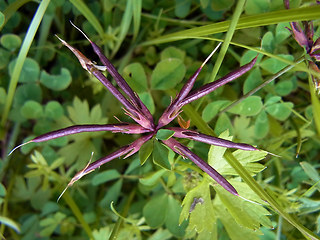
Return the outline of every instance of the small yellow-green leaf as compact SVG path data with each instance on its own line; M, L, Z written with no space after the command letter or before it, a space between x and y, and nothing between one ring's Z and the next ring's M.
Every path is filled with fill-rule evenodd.
M175 132L171 130L167 129L162 129L158 130L158 131L156 135L156 138L160 140L167 140L173 136Z
M9 33L10 34L6 34L2 35L2 36L0 40L2 46L7 49L11 51L13 51L18 48L19 48L22 42L21 38L17 35Z

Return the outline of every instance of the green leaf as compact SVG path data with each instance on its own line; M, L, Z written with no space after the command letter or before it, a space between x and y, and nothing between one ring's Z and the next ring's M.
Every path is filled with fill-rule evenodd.
M121 176L117 170L113 169L109 170L107 170L99 173L95 175L92 179L92 185L97 186L99 185L118 178Z
M241 102L227 111L235 114L239 114L245 116L254 116L258 114L261 111L263 104L260 96L249 96Z
M28 119L37 119L42 117L43 115L43 110L42 105L35 101L31 100L30 100L26 102L25 103L20 110L22 116Z
M275 43L274 36L272 32L268 31L269 32L265 33L262 39L262 44L261 42L262 47L266 52L273 53L275 48Z
M0 217L0 223L5 225L9 227L15 231L15 232L20 233L21 230L19 225L13 220L7 217L1 216Z
M157 64L151 76L151 85L152 89L163 90L171 89L172 88L176 86L182 80L184 76L186 71L186 67L180 59L173 58L169 58L161 61Z
M173 130L165 129L160 129L157 131L156 138L156 139L161 140L167 140L173 136L175 132Z
M183 238L185 234L185 230L187 226L187 222L185 220L180 226L179 221L179 217L182 209L181 207L181 203L172 196L170 194L168 197L168 207L167 214L165 222L165 225L170 232L176 237L179 238Z
M264 60L260 63L260 67L265 70L273 74L275 74L287 66L289 65L278 60L274 58L266 58L268 59ZM295 58L291 55L288 55L280 54L276 56L278 56L288 60L293 61L294 59Z
M51 119L56 120L63 116L64 112L64 110L60 103L56 101L50 101L46 104L44 113L46 117Z
M124 68L123 72L123 76L126 81L133 90L134 91L138 93L146 92L148 89L147 81L147 77L143 67L142 64L138 63L132 63Z
M42 71L41 74L40 78L40 82L48 88L55 91L60 91L65 89L70 85L72 78L70 73L68 69L64 68L62 68L60 74L61 75L51 75L46 72L47 71Z
M165 169L170 170L171 170L171 165L168 159L168 150L164 145L157 141L154 141L153 154L153 162L159 166Z
M140 164L143 165L150 156L153 150L153 144L154 144L152 140L150 140L148 141L142 145L139 151Z
M254 131L255 135L258 139L262 139L263 138L268 134L269 130L269 124L268 117L265 111L263 109L258 115L255 121L254 127Z
M275 90L277 94L281 96L285 96L289 94L290 94L294 87L293 82L290 80L286 80L278 82L275 86Z
M281 103L277 103L270 105L269 104L266 108L267 113L268 113L275 118L281 121L283 121L287 119L291 113L293 106L294 106L293 103L289 102L285 102Z
M208 153L208 164L213 167L216 168L221 169L221 167L217 167L220 165L218 164L223 162L224 161L219 161L223 159L223 156L227 148L213 145L211 145L211 146ZM225 131L219 135L219 138L224 139L231 141L232 141L233 136L229 136L229 130L227 130Z
M217 115L220 110L224 108L230 104L230 101L228 100L219 100L210 103L205 107L202 113L202 117L205 122L209 122L210 121Z
M234 0L227 0L223 1L217 0L212 0L211 5L212 9L216 11L224 11L230 9L234 3Z
M281 23L277 24L275 34L275 39L277 44L279 44L281 43L288 38L291 34L290 31L286 28L291 26L290 25L288 22L283 22L285 23Z
M304 171L308 176L311 179L315 182L318 182L320 179L319 174L316 168L309 163L304 161L305 162L301 162L300 164ZM319 186L320 184L318 183L317 185Z
M225 131L225 130L229 130L232 135L233 131L233 127L231 122L230 119L226 113L222 113L219 117L216 123L215 127L214 132L218 135Z
M155 113L155 107L154 102L152 96L149 92L146 92L138 94L141 100L146 106L149 110L151 114Z
M254 68L254 69L250 71L249 75L245 81L243 87L243 94L247 94L250 91L257 87L262 83L262 79L261 72L259 68Z
M168 206L168 195L164 193L157 196L153 196L147 203L144 207L143 210L143 215L145 218L147 224L152 228L159 228L164 223L167 216Z
M110 206L111 202L112 202L116 203L120 196L121 190L123 183L123 179L121 178L115 182L108 190L106 193L106 194L102 200L101 199L100 206L103 207Z
M15 107L21 107L25 102L29 100L33 100L39 102L42 100L42 96L41 87L37 84L23 84L17 88L15 95L14 104Z
M175 0L175 15L180 18L182 18L186 17L189 13L191 5L192 0Z
M281 99L281 97L279 96L272 96L270 97L269 97L265 103L265 106L271 105L280 101Z
M262 13L270 11L269 10L269 6L270 4L268 0L251 0L246 2L245 10L246 14L250 15Z
M30 58L26 58L24 63L22 67L21 73L18 81L22 83L29 83L36 82L39 80L40 68L37 62L34 60ZM17 60L18 59L15 59L9 63L9 73L11 77L13 74L14 67Z
M160 55L160 59L163 60L171 58L175 58L179 59L183 61L185 58L185 52L181 50L178 48L170 46L171 47L168 47L162 51Z
M19 48L22 42L21 38L18 36L14 34L8 33L10 34L5 34L1 36L0 42L4 48L9 49L7 50L13 51L18 48Z
M4 14L0 11L0 28L2 28L4 24L5 20L5 18Z
M179 220L180 224L189 217L189 223L187 231L194 230L199 233L207 229L212 229L212 228L216 221L215 214L212 204L210 191L210 187L206 179L202 179L204 180L194 188L187 193L182 203L183 208Z
M0 69L4 69L2 68L7 67L8 64L10 59L10 52L4 49L0 48Z
M165 169L161 169L155 172L152 172L148 174L142 178L139 179L139 182L144 185L147 186L153 186L157 183L159 178L163 176L166 172L166 170Z

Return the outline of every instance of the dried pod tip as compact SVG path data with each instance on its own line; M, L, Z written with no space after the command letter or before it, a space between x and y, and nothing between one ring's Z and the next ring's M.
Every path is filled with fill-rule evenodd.
M79 31L91 44L92 42L86 34L78 27L70 20L71 25Z
M83 169L74 176L70 181L66 187L59 196L57 200L57 202L58 202L68 188L74 184L74 183L85 175L89 173L90 172L92 171L86 172L84 171L87 169L91 162L93 157L94 152L92 152L91 155L90 159L88 163L85 167L84 169Z
M214 53L215 53L222 43L220 42L216 47L205 60L202 64L200 68L204 68L202 67L207 63Z
M8 156L9 156L17 149L27 144L32 142L32 140L27 142L26 142L19 145L13 148L8 154Z

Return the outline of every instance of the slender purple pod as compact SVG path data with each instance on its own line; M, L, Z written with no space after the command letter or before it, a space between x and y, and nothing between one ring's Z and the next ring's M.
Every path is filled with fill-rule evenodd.
M124 123L120 123L118 124L112 124L96 125L92 124L88 125L75 125L54 131L43 134L31 140L31 142L42 142L54 139L61 137L75 134L85 132L91 132L108 131L125 133L130 134L139 134L144 133L149 131L149 130L135 124Z
M220 185L232 194L238 196L240 196L239 195L235 188L220 174L207 163L198 156L191 151L185 146L180 143L176 140L172 138L169 138L171 139L161 141L165 144L175 152L189 159L193 162L201 169L205 172L211 177Z
M122 77L114 66L104 54L101 48L89 39L89 38L81 29L76 26L70 21L71 24L81 33L85 36L85 37L90 43L94 51L98 56L99 58L118 85L130 99L136 107L142 111L142 113L146 115L150 122L153 122L153 118L150 112L146 106L143 103L139 97L131 88L127 83L123 77Z
M185 105L202 97L210 93L219 87L224 85L229 82L234 80L241 76L247 72L253 67L256 62L258 56L256 56L252 61L235 70L231 72L225 76L213 82L207 84L203 86L198 89L193 91L190 93L180 102L178 107L180 108Z
M127 112L129 116L143 127L152 130L154 129L154 123L147 118L146 118L144 114L140 113L138 109L131 104L122 94L116 87L112 85L110 81L98 70L93 66L89 65L87 65L88 70L109 90L124 106L127 110Z
M177 127L168 127L170 128L165 128L175 132L173 136L175 137L182 138L192 139L193 140L205 143L212 145L224 147L229 148L234 148L243 150L248 151L255 151L260 150L248 144L240 143L235 143L231 141L219 138L204 134L198 133L198 132Z
M196 71L189 79L181 89L180 91L175 98L171 103L166 109L160 118L158 122L158 126L157 127L158 129L166 125L176 118L176 117L179 113L180 108L177 107L180 102L187 96L193 87L196 80L203 67L208 61L211 57L214 54L221 44L220 42L218 45L210 54Z

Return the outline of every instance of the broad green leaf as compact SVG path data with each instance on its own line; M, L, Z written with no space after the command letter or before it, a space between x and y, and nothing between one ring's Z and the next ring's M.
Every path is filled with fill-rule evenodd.
M257 87L262 83L262 79L261 72L259 68L254 68L254 69L250 71L249 75L245 81L243 87L243 94L245 94Z
M291 26L289 24L288 22L284 22L286 23L281 23L277 24L275 34L275 39L277 44L279 44L281 43L288 38L291 34L290 31L286 28Z
M7 191L6 190L5 186L1 183L0 184L0 197L4 197L5 196Z
M160 129L157 131L156 138L156 139L163 140L167 140L173 136L175 132L171 130L167 129Z
M138 94L141 100L146 106L149 110L151 114L154 114L155 112L155 107L153 99L150 93L151 92L145 92Z
M179 59L183 61L185 58L185 52L181 50L178 48L171 46L169 47L168 47L162 51L160 55L160 59L163 60L171 58L175 58Z
M118 171L114 169L110 169L112 170L107 170L99 173L95 175L92 179L92 185L97 186L101 184L105 183L109 181L111 181L120 177L120 175Z
M234 3L234 0L228 0L224 1L216 0L212 0L211 5L212 9L216 11L222 11L230 9Z
M249 0L251 1L247 1L245 8L245 13L249 15L262 13L270 11L269 10L270 4L268 0Z
M262 139L263 138L268 134L269 130L269 126L268 117L265 111L263 109L258 115L255 121L254 128L255 135L258 139Z
M152 228L158 228L164 223L167 216L168 206L168 195L165 193L157 196L153 196L147 203L144 207L143 210L143 215L145 218L147 224Z
M156 184L157 183L159 178L163 176L166 172L166 170L165 169L161 169L155 172L152 172L148 174L142 178L139 179L139 182L144 185L148 186L152 186Z
M202 113L202 117L205 122L209 122L210 121L217 115L219 111L228 105L229 105L230 101L228 100L219 100L210 103L205 107Z
M194 188L187 193L182 203L183 208L179 220L180 224L189 217L189 224L187 229L188 231L195 230L198 234L206 229L211 229L216 222L215 213L213 209L210 193L210 187L206 179L202 179L204 180Z
M20 233L21 230L19 224L17 223L13 220L7 217L1 216L0 217L0 223L5 225L14 230L15 232Z
M175 15L180 18L182 18L186 17L189 13L191 5L192 0L175 0Z
M283 121L287 119L291 113L293 107L293 103L289 102L285 102L283 103L277 103L270 105L269 104L266 108L267 113L274 117L275 118L281 121Z
M182 209L181 204L178 200L173 197L174 196L169 195L168 198L168 209L166 218L165 223L165 225L170 232L176 237L180 238L184 237L185 233L185 230L187 226L187 222L185 220L180 226L179 221L179 217Z
M265 106L271 105L280 101L281 99L281 97L279 96L272 96L270 97L269 97L265 103Z
M5 67L7 67L8 64L10 59L10 52L2 48L0 48L0 69L1 69Z
M41 72L40 81L40 82L48 88L55 91L60 91L65 89L70 85L72 78L70 73L68 69L66 68L62 68L60 74L58 75L51 75L44 71Z
M280 96L285 96L289 94L290 94L294 87L293 82L290 80L279 81L275 86L275 89L276 93Z
M241 56L240 63L241 66L246 64L253 60L257 55L257 52L250 50L248 51L247 51ZM258 66L259 66L259 64L263 56L260 54L259 54L255 65Z
M57 212L51 217L46 218L40 221L40 225L42 228L42 229L39 234L42 236L48 237L51 236L57 227L61 224L62 220L66 218L68 216L63 213L59 212Z
M37 62L34 60L30 58L26 58L24 63L22 67L21 73L19 78L19 82L24 83L29 83L36 82L39 80L40 68ZM11 77L13 74L14 67L17 59L15 59L9 63L9 73Z
M176 58L170 58L161 61L157 64L151 76L151 85L152 89L163 90L171 89L172 88L176 86L182 80L184 76L186 71L186 67L185 66L181 60Z
M230 119L226 113L222 113L219 117L216 123L216 125L214 131L217 135L218 135L225 131L225 130L229 130L232 135L233 133L233 127L231 122Z
M289 64L283 63L283 62L278 60L274 58L266 58L268 59L264 60L260 63L260 67L265 70L273 74L275 74L281 70ZM278 56L288 60L293 61L294 59L295 58L291 55L289 55L279 54Z
M20 37L17 35L9 33L10 34L5 34L1 36L0 42L3 47L11 51L13 51L18 48L19 48L22 42Z
M4 24L5 20L5 18L4 14L0 11L0 28L2 28Z
M152 140L150 140L148 141L142 145L139 151L140 164L143 165L150 156L153 150L153 144L154 144Z
M154 141L153 154L153 162L159 166L165 169L171 170L171 165L168 159L168 150L164 145L157 141Z
M37 102L41 102L42 98L42 94L41 87L37 84L35 84L31 83L33 84L24 84L18 87L15 94L14 102L14 106L17 107L21 107L25 102L29 100L33 100Z
M60 103L56 101L50 101L46 104L45 108L44 113L46 117L54 120L58 119L63 116L64 112L64 110Z
M104 208L109 207L112 202L116 203L118 200L120 196L121 190L123 183L123 179L121 178L115 182L106 192L105 196L104 197L100 202L100 206Z
M274 36L272 32L268 31L269 32L265 33L262 39L262 43L261 43L263 50L264 50L270 53L273 53L275 48L275 41Z
M227 111L235 114L239 114L245 116L254 116L258 114L261 111L263 104L260 96L249 96L241 102Z
M147 81L147 77L143 67L140 63L132 63L124 68L123 72L123 76L126 81L133 90L134 91L138 93L146 92L148 89Z
M31 100L30 100L26 102L25 103L20 110L21 111L21 115L27 119L37 119L42 117L43 115L43 109L42 105L35 101Z

